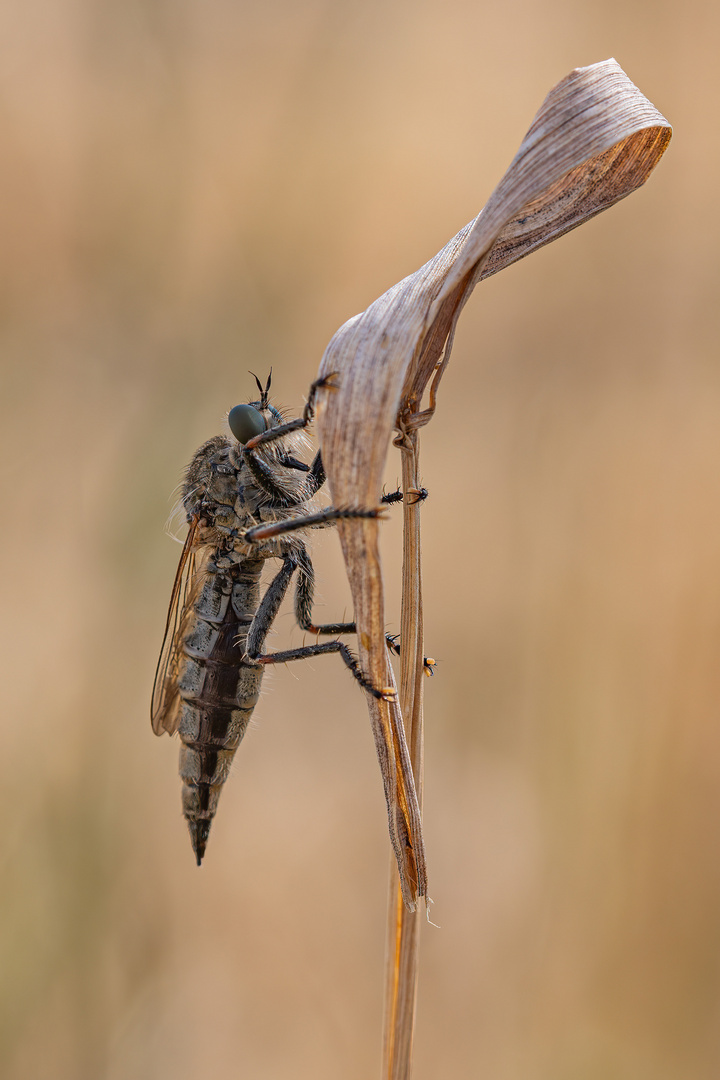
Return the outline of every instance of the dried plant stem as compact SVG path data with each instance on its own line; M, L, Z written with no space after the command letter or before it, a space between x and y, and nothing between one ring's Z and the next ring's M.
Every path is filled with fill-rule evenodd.
M332 499L335 506L368 507L377 503L390 439L399 424L406 435L431 420L436 406L438 386L449 361L457 320L475 284L576 227L641 187L670 143L671 127L612 59L570 72L545 98L511 164L480 213L421 268L398 283L337 331L325 351L319 374L325 381L316 399L316 425ZM406 670L405 663L417 663L419 643L419 571L410 583L412 561L407 563L402 631L404 652L402 705L368 695L367 703L384 786L390 838L398 865L404 902L411 912L426 895L427 877L420 813L403 726L403 713L409 733L413 728L413 710L419 711L418 669ZM360 662L365 673L378 688L392 683L385 641L384 595L377 520L339 521L338 530L352 591ZM408 507L406 522L413 521L420 509ZM418 413L429 385L429 407Z
M396 864L393 858L390 870L386 951L386 977L382 1075L389 1080L409 1080L412 1066L412 1053L417 990L421 913L418 907L413 913L404 905ZM401 709L419 804L422 810L423 764L423 626L419 503L406 500L404 506L403 578L401 626L401 678L400 693ZM419 489L419 431L404 433L401 441L403 490Z
M475 284L576 227L639 188L655 168L671 138L671 126L612 59L570 72L545 98L511 164L480 213L426 263L340 327L328 345L319 372L324 381L316 402L317 432L334 505L363 508L377 503L392 430L401 430L404 490L419 487L417 428L433 419L438 387L449 360L458 318ZM389 1080L407 1080L410 1074L416 990L420 903L428 892L420 807L422 783L422 631L419 506L406 503L401 634L402 677L399 703L369 695L367 701L384 786L390 837L399 873L391 888L388 936L383 1074ZM386 649L384 595L376 520L339 521L338 532L352 589L360 663L376 687L392 684ZM428 408L418 412L429 385Z

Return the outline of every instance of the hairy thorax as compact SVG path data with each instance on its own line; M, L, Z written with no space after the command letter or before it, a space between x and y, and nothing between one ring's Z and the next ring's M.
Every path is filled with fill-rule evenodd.
M182 500L188 520L199 519L196 544L215 548L220 562L232 562L249 557L266 559L280 557L297 544L294 534L282 539L247 545L242 540L243 531L255 525L287 519L311 512L315 507L311 499L301 499L303 476L288 475L288 469L282 470L282 484L293 504L288 507L279 507L255 480L241 446L224 436L216 436L205 443L196 453L187 470L182 493ZM297 438L288 437L266 448L260 448L255 455L272 471L278 471L280 454L299 448Z

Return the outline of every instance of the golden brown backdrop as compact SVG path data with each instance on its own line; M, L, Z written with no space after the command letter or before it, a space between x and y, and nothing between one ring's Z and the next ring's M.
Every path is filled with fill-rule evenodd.
M674 142L646 188L596 220L479 287L464 314L436 419L423 437L427 649L440 663L427 691L426 836L436 923L423 934L416 1079L569 1080L714 1080L720 1069L720 377L718 365L717 7L711 4L615 3L320 2L251 4L234 0L35 0L0 10L0 235L3 481L3 803L0 903L0 1074L8 1080L364 1079L378 1075L387 854L383 796L362 695L334 658L273 671L225 792L202 871L196 869L179 809L176 744L151 737L147 703L178 549L162 531L183 464L232 405L253 393L247 370L272 371L280 402L297 410L335 327L429 257L477 212L502 174L547 90L574 67L613 56L675 126ZM324 616L335 619L349 602L335 536L316 543ZM388 585L397 625L399 519L385 528ZM279 620L277 641L301 642L289 613Z

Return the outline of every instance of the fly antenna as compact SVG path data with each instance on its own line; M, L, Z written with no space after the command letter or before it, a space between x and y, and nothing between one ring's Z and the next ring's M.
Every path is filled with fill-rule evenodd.
M266 408L268 404L268 396L272 375L272 367L264 389L258 377L254 372L250 371L248 372L254 377L261 395L261 400L260 404L262 409Z

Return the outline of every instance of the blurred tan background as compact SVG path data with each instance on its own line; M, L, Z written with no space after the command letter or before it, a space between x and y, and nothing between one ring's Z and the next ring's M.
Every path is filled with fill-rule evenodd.
M574 67L614 56L676 129L669 151L644 189L589 224L479 287L464 313L436 418L423 437L426 647L440 662L426 689L427 767L425 818L435 922L423 935L415 1077L510 1080L710 1080L720 1073L720 378L718 359L718 8L713 4L613 3L321 2L252 4L236 0L34 0L0 8L0 227L3 519L3 824L0 843L0 1075L9 1080L363 1079L378 1076L388 847L382 791L362 695L335 658L272 672L222 799L202 871L196 870L180 809L176 743L152 738L147 705L179 548L163 531L184 464L232 405L254 393L248 370L272 371L278 401L297 412L333 330L433 253L478 211L504 171L546 92ZM336 537L317 540L322 618L337 618L349 604ZM391 630L398 630L399 515L385 529ZM302 641L288 613L279 619L274 644Z

